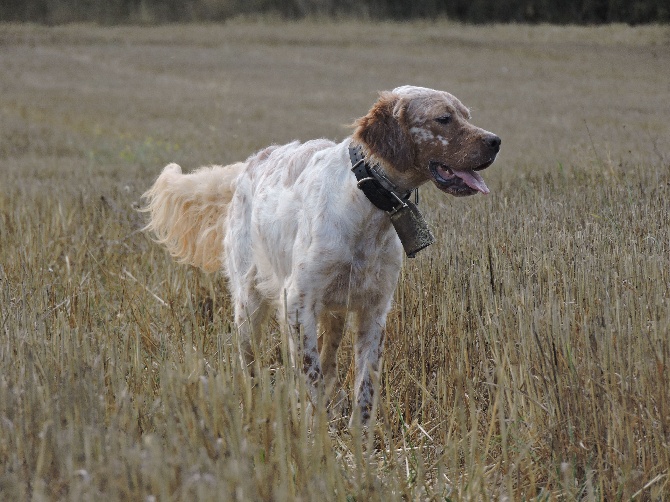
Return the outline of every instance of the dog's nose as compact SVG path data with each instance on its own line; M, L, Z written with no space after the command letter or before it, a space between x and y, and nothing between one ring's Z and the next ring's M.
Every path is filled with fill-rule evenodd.
M500 148L501 143L501 139L496 135L492 134L488 136L484 140L487 145L488 146L496 152L498 152Z

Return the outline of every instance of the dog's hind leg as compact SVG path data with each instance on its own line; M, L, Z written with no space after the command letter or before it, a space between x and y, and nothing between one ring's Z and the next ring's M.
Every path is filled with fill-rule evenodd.
M267 319L270 309L268 304L255 289L251 289L235 299L235 320L238 331L238 339L240 354L244 365L251 368L255 358L255 348L257 348L260 342L260 336L263 323Z

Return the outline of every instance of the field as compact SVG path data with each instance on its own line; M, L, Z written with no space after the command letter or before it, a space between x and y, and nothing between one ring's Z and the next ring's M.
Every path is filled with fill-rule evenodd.
M246 20L220 25L128 27L0 25L0 500L662 500L670 493L670 27L638 27L464 26L445 22L394 24L313 21L290 24ZM284 361L285 345L276 322L268 326L254 381L239 364L225 279L174 263L142 230L141 197L165 164L174 160L187 170L206 164L239 161L266 144L319 137L342 139L376 99L376 91L407 83L449 90L472 109L474 123L502 136L502 153L485 175L492 194L461 199L443 196L431 186L421 190L421 206L439 242L405 264L388 327L376 426L365 433L305 412L304 384ZM340 351L340 382L351 393L351 341Z

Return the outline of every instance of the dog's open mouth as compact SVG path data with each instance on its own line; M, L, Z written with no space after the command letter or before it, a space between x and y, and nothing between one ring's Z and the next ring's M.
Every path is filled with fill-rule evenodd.
M481 176L477 171L482 170L491 165L493 160L474 169L464 170L454 170L441 163L431 161L429 166L434 182L438 188L453 195L461 196L472 195L478 192L485 194L491 193L489 189Z

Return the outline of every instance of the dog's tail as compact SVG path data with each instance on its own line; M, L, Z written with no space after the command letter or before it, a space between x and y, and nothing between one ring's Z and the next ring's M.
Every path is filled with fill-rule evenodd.
M244 167L244 163L240 162L232 165L205 167L186 175L182 174L180 166L173 163L166 166L152 187L142 195L148 201L142 211L149 213L150 219L145 229L153 232L157 242L164 244L173 257L179 262L197 266L208 272L213 272L222 268L223 248L227 210L234 193L234 181Z

